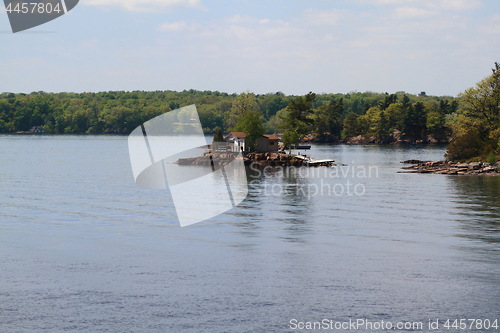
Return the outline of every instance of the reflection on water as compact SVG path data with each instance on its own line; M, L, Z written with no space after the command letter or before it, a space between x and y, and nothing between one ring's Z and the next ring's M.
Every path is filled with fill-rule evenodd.
M478 240L495 245L488 249L492 251L499 251L498 244L500 241L500 177L471 177L466 176L462 177L454 177L449 179L458 194L455 202L458 206L462 213L463 218L459 220L462 232L461 235L474 240Z
M296 242L307 242L307 234L311 232L310 221L311 212L310 197L308 200L307 185L311 183L305 171L307 171L306 167L300 168L264 167L252 166L247 168L247 174L249 186L249 194L246 200L257 205L265 212L266 220L274 220L280 223L285 234L279 238L287 241Z

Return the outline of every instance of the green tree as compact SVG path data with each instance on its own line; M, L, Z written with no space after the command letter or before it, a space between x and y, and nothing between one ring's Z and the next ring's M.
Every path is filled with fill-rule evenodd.
M426 130L426 124L427 118L425 110L425 105L420 101L413 104L405 106L405 112L404 127L403 131L408 135L419 137L423 134L421 133Z
M317 108L314 115L315 129L317 134L320 139L322 139L325 133L330 133L334 139L339 139L341 135L342 124L341 120L344 110L342 97L338 102L333 99L327 104L321 106Z
M265 129L262 123L262 117L259 111L246 110L239 117L236 126L234 127L234 131L242 132L246 133L245 142L250 150L254 150L257 138L265 133Z
M385 116L385 112L384 111L380 111L378 115L378 117L376 121L376 135L377 139L383 140L386 138L388 131L387 124L387 120Z
M466 118L462 125L465 131L467 127L471 126L480 131L493 131L499 127L500 90L500 64L496 63L492 75L477 83L475 87L467 89L465 92L459 95L463 106L459 113Z
M448 100L440 100L439 109L441 113L445 115L447 114L451 114L457 111L458 107L458 102L455 100L453 100L450 104Z
M213 137L213 142L223 142L223 136L222 129L218 127L215 130L214 139Z
M386 113L387 117L387 124L389 128L394 129L402 130L404 127L405 114L405 109L403 105L403 103L394 103L392 104L391 104L386 108L384 112Z
M380 118L380 114L382 111L377 104L376 106L372 107L366 111L366 113L358 117L358 124L360 128L361 133L364 134L372 134L376 133L378 120Z
M342 137L344 138L354 136L357 134L358 128L358 116L355 112L350 112L345 118L343 122L343 126Z
M397 102L397 96L396 94L392 94L390 95L386 95L386 98L385 96L384 101L379 102L379 106L381 110L384 110L388 108L389 106L390 105Z
M443 131L445 124L445 116L441 111L440 109L434 108L434 109L430 111L427 113L427 117L426 126L429 131L434 134L436 133L440 133Z
M276 96L274 96L266 105L265 109L266 113L266 118L268 119L275 115L280 110L284 108L288 105L287 101L280 95Z
M453 126L454 135L458 138L447 149L447 153L446 157L451 160L458 160L481 156L485 159L490 152L498 150L500 137L500 64L495 62L495 68L492 69L492 74L476 84L476 86L468 89L459 95L461 100L462 106L457 112L457 116Z
M257 105L256 100L254 93L247 92L239 95L234 101L231 108L230 112L226 115L225 120L227 128L233 128L239 121L240 116L247 111L254 111L259 109Z
M314 121L307 117L312 114L312 105L316 98L316 94L309 92L306 96L294 98L287 106L287 114L282 118L283 122L280 128L283 132L282 140L286 147L288 147L292 144L298 144L300 138L308 133L309 126Z

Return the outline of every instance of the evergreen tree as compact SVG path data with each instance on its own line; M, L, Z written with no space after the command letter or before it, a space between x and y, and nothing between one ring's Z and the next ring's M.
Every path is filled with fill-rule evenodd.
M330 133L334 139L340 139L342 126L341 117L344 111L343 105L343 101L342 97L338 103L333 98L329 104L320 106L315 112L314 118L315 124L315 128L318 138L322 139L325 133Z
M354 136L357 134L358 128L358 116L355 112L350 112L346 117L344 120L343 125L342 137L344 138Z
M379 116L379 118L376 124L376 135L377 139L383 140L386 138L387 132L387 122L384 111L380 111Z
M223 136L222 129L218 127L215 130L214 139L213 137L213 142L223 142Z
M307 117L312 113L312 105L316 98L316 94L311 92L303 97L298 97L292 100L287 107L287 115L282 119L283 123L280 127L284 134L282 140L286 147L288 147L292 144L298 144L301 137L308 134L309 125L314 121Z

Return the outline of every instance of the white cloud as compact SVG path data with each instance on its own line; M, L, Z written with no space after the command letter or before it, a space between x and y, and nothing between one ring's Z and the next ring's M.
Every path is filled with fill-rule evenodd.
M417 18L425 18L433 16L437 14L437 12L415 7L402 7L395 9L395 17L400 19Z
M244 27L236 25L233 25L227 28L227 30L228 34L241 40L253 40L257 37L254 29Z
M288 23L282 23L277 25L273 27L266 30L264 31L265 35L269 37L280 38L290 34L291 30Z
M325 11L323 10L314 10L310 9L306 10L304 14L307 22L314 25L333 25L337 24L340 17L339 11L334 9L334 10Z
M232 24L247 23L251 23L256 21L256 19L248 16L242 16L238 14L236 14L226 19L227 22Z
M481 33L486 34L500 34L500 15L498 14L491 17L488 24L480 26L478 29Z
M126 10L131 11L145 12L149 11L164 10L181 7L188 8L201 8L201 0L82 0L82 4L89 5L107 7L121 7Z
M464 10L469 10L481 7L482 5L482 1L480 0L441 0L441 7L444 9L463 11Z
M358 0L359 3L373 5L381 6L390 5L406 5L404 4L419 2L416 0Z
M375 3L379 5L400 5L408 3L417 2L414 0L375 0Z
M168 23L164 23L160 25L159 29L160 31L171 32L178 32L183 30L190 29L190 28L185 21L177 21L179 22Z
M358 0L359 3L371 5L382 6L406 6L410 4L416 6L430 8L441 8L447 10L453 10L460 11L469 10L481 7L483 4L482 0Z

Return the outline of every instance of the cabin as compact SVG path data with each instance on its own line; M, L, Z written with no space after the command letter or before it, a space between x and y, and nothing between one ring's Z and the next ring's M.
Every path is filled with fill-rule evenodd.
M278 147L278 143L280 140L278 137L272 134L264 134L257 139L256 144L256 151L263 152L276 152L279 150Z
M240 151L244 151L246 150L245 139L246 133L242 132L230 132L224 139L225 142L227 142L229 150L238 152Z
M264 134L257 139L256 144L255 150L261 152L278 152L278 143L280 140L277 136L270 134ZM224 139L228 146L228 149L232 151L246 151L247 147L245 141L246 133L242 132L230 132Z

